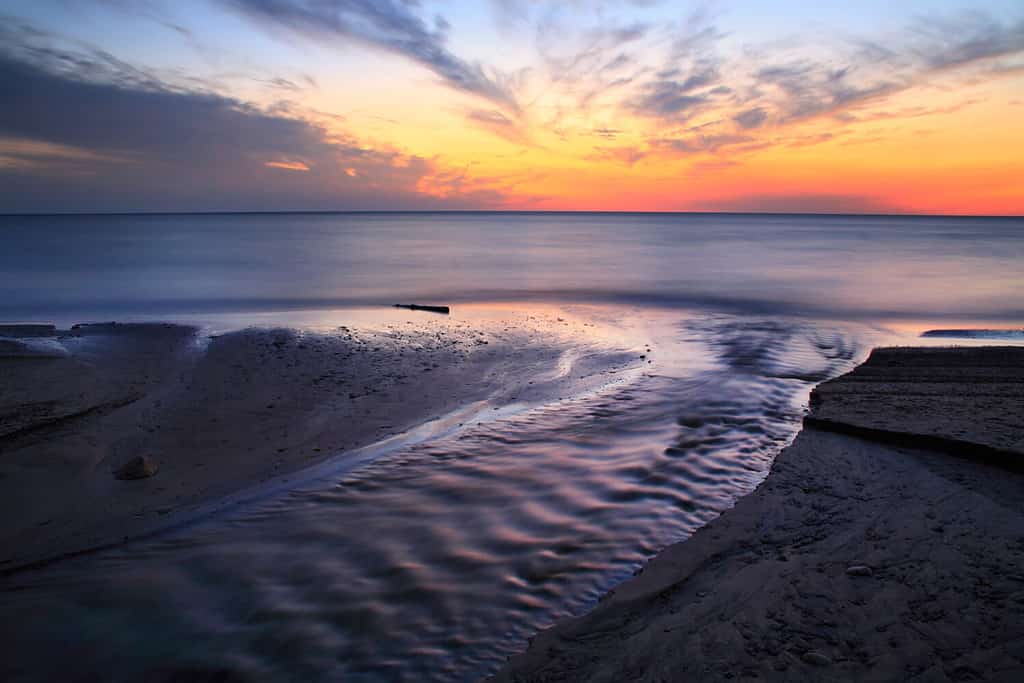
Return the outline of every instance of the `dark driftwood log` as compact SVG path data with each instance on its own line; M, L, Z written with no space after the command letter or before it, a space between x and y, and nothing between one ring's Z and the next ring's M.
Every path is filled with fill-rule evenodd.
M451 309L447 306L419 305L415 304L396 304L393 306L400 308L405 308L411 310L415 310L431 312L443 314L449 314Z

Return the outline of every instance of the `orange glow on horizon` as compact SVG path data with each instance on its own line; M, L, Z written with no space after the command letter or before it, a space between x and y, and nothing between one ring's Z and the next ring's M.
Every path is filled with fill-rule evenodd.
M13 187L60 188L67 205L178 204L201 207L401 210L428 209L827 212L1024 215L1024 44L1019 40L1021 19L998 11L940 12L934 18L885 16L880 25L811 25L802 5L787 16L803 38L778 41L778 11L697 12L686 18L661 3L636 3L615 18L577 3L520 3L523 16L496 32L487 13L468 13L434 31L415 31L400 41L381 33L369 5L347 8L366 21L307 24L304 12L271 31L293 3L285 3L251 26L228 7L222 17L246 37L235 45L238 72L195 61L194 45L186 40L175 53L133 52L94 73L55 66L39 55L57 54L45 32L33 33L11 57L28 84L16 93L26 111L77 111L90 106L86 121L125 120L115 135L101 136L60 117L40 117L47 129L16 120L0 142L0 167ZM405 18L387 31L433 26L415 2L389 8ZM31 204L33 193L15 190L7 193L9 205ZM150 106L153 86L165 97L166 110ZM91 64L94 57L84 53L67 64ZM770 25L763 33L753 18L760 16ZM140 72L151 75L145 86L135 81ZM104 95L75 99L94 89Z

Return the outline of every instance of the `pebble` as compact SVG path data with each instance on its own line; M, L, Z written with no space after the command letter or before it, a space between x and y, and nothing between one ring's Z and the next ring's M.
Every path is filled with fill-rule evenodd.
M801 658L805 663L811 664L817 666L829 666L832 664L832 660L825 655L819 652L811 650L804 653Z
M136 456L114 471L114 475L117 479L126 480L136 480L151 477L156 474L159 469L159 464L154 460L148 456Z
M864 565L854 565L846 568L846 574L850 576L872 576L873 574L871 567Z

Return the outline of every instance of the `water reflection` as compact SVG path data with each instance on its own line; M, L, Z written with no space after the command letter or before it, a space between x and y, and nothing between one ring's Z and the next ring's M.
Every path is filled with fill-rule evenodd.
M0 668L9 678L30 670L39 678L99 677L124 680L209 677L218 679L471 680L494 669L531 634L559 617L584 609L663 546L691 532L762 480L775 453L795 434L810 385L852 366L866 349L853 329L805 323L706 315L662 317L653 334L659 361L632 382L589 397L558 402L465 430L442 440L409 446L339 478L280 497L163 538L4 580L2 599L9 655ZM50 657L59 646L67 656Z

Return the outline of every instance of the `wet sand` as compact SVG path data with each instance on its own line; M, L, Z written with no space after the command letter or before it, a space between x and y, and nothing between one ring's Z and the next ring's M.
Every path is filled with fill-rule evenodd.
M544 322L514 317L504 307L487 304L472 314L460 306L456 314L474 323L483 315L494 319L483 327L497 333L479 351L501 348L506 338L566 349L542 376L572 390L584 374L609 384L564 399L485 411L488 419L397 446L355 466L347 452L304 471L266 482L272 493L155 537L1 578L0 609L17 628L8 631L0 678L15 680L174 680L208 678L239 680L475 680L494 671L534 633L555 621L587 608L659 549L693 532L763 481L778 450L796 436L813 385L850 369L866 355L863 330L797 321L614 307L563 306ZM641 339L650 342L632 353L628 371L601 374L610 353ZM325 313L262 320L331 332ZM355 313L342 312L333 324L354 324ZM535 388L539 382L517 375L511 380ZM55 648L69 656L53 659Z
M589 614L559 623L534 638L526 652L512 658L494 681L852 680L1022 680L1024 669L1024 483L1017 460L1024 457L1024 348L877 350L861 368L819 387L812 398L812 415L794 443L780 454L763 485L685 541L663 551L636 577L614 590Z
M411 312L407 322L325 330L249 329L208 337L193 327L164 324L116 324L84 327L56 338L4 339L0 359L0 572L9 572L63 556L118 544L186 521L238 493L268 485L288 486L292 475L457 411L458 421L515 403L545 402L609 382L620 370L641 364L636 353L587 345L579 321L540 314L471 322ZM154 476L125 480L125 466L141 456L146 464L136 473Z

